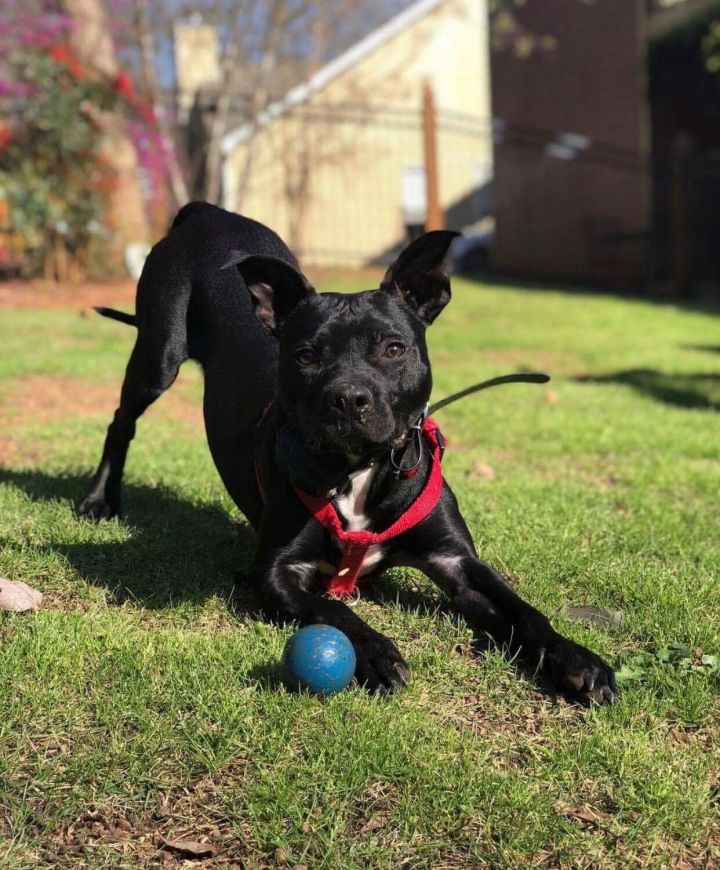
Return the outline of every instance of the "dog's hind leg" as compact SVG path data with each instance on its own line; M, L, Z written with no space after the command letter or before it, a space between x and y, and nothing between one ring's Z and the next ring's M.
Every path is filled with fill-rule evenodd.
M174 382L181 364L187 359L186 339L184 334L169 335L159 342L156 335L149 341L146 334L140 332L128 363L121 393L120 404L108 429L100 463L93 477L87 494L78 507L78 516L96 521L110 518L119 514L122 477L128 448L135 434L136 422L146 409Z

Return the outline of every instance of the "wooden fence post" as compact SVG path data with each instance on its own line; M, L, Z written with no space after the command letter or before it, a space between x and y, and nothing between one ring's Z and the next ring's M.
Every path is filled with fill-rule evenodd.
M427 209L425 231L445 229L444 215L440 205L439 190L436 135L436 116L433 89L427 80L423 85L423 135Z

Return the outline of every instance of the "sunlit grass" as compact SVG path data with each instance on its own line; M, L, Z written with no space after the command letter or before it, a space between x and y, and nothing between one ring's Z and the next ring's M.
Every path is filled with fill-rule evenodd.
M683 860L691 867L720 862L718 835L718 675L701 657L720 653L720 609L718 605L720 450L720 312L594 295L493 287L456 280L452 304L431 329L436 399L481 378L520 369L546 370L554 379L547 387L511 385L467 399L437 414L451 445L444 466L483 556L510 576L523 595L552 616L557 626L619 666L643 653L641 678L629 681L615 709L582 710L544 695L498 654L475 657L467 627L447 617L430 582L411 571L393 571L358 608L363 617L396 639L414 671L410 689L388 700L350 691L325 702L285 692L276 667L290 629L267 625L254 616L252 595L237 577L249 564L252 541L214 472L202 430L158 409L140 422L127 466L126 519L95 527L75 520L72 510L97 459L113 403L91 412L23 410L22 383L42 391L43 377L65 378L72 388L118 389L133 336L126 327L64 310L0 312L0 459L0 575L25 580L46 593L43 610L31 616L0 616L0 866L138 867L157 860L159 837L209 840L221 851L216 860L315 867L657 866ZM566 604L590 604L623 611L622 627L602 628L570 623L559 613ZM186 403L201 402L201 378L191 369L179 388ZM691 660L663 662L659 651L674 641L688 645ZM354 289L350 279L322 289Z

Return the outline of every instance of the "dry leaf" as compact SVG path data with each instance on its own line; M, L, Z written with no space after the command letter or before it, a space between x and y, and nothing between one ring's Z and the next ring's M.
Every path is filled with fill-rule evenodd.
M564 805L559 803L555 806L561 814L565 816L593 826L600 826L606 817L604 813L587 805Z
M551 404L556 404L559 399L559 393L549 390L544 393L544 399L546 403Z
M673 727L669 729L670 735L678 742L684 744L690 744L694 742L694 736L684 729L677 727Z
M5 578L0 578L0 610L12 612L22 612L30 610L37 610L42 599L43 595L29 586L25 583L21 581L11 581Z
M181 853L183 855L198 858L214 857L218 851L217 847L209 843L201 843L196 841L180 839L174 840L170 840L162 838L163 848Z
M379 812L368 819L361 824L358 829L358 834L366 834L381 830L386 826L388 819L388 812Z
M573 606L569 605L561 609L561 614L570 620L584 622L593 625L605 625L617 628L623 626L624 617L622 611L616 610L611 610L601 607L588 605L584 606Z
M491 480L496 477L496 473L493 467L479 460L474 463L470 477L486 480Z

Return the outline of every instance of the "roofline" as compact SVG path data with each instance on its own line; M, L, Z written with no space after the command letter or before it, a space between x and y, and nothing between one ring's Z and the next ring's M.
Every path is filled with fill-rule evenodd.
M280 100L269 105L264 111L260 112L255 123L246 122L223 136L220 143L221 152L225 157L237 146L251 137L256 127L264 127L293 107L308 100L311 95L317 92L343 73L354 66L378 48L442 4L446 0L418 0L369 34L315 72L308 81L293 88Z
M648 36L651 41L659 42L671 35L676 30L688 25L693 25L712 14L717 12L717 0L697 0L693 3L680 3L669 8L656 11L648 16L647 30Z

